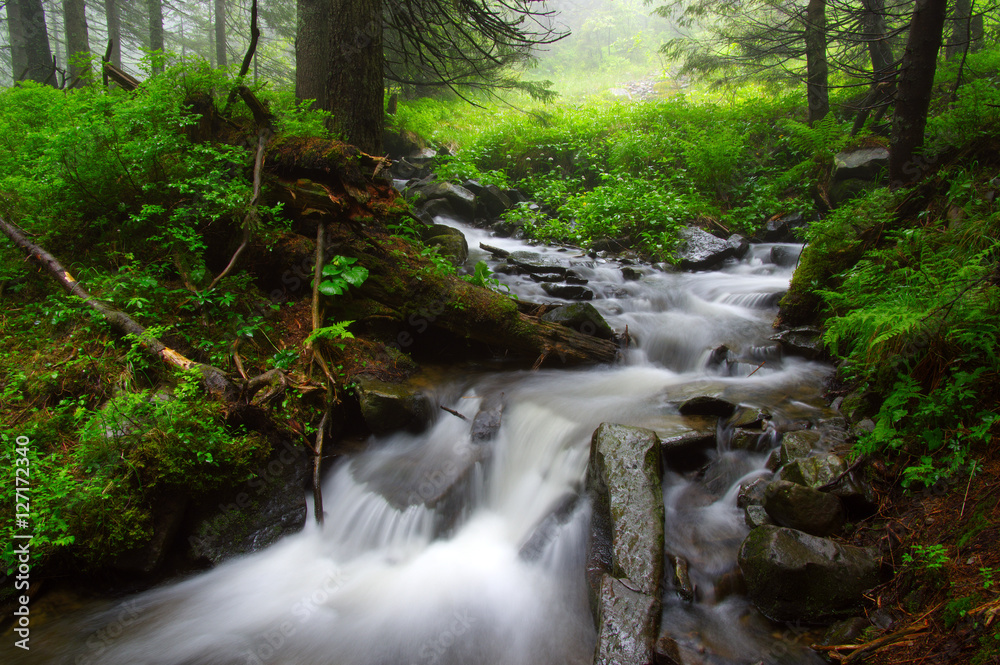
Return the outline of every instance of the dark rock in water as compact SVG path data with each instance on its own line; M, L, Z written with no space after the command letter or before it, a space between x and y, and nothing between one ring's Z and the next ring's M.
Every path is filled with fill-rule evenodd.
M450 234L435 236L429 239L424 243L429 247L438 247L440 255L447 258L456 267L464 264L468 258L468 246L465 237Z
M606 574L601 581L597 617L597 642L593 661L595 665L651 665L654 661L654 646L658 633L660 614L660 601L656 597L632 590L629 585Z
M845 522L846 518L840 499L834 495L816 490L809 487L788 481L778 480L769 484L765 491L763 505L768 514L777 524L818 536L832 535L839 531Z
M684 557L670 554L667 554L667 562L671 575L673 588L682 599L688 602L693 602L695 595L695 591L689 575L689 563Z
M595 294L587 287L579 285L552 283L542 283L542 289L551 296L561 298L573 300L592 300Z
M305 524L307 513L304 488L311 477L313 457L303 446L284 440L275 445L270 457L243 486L217 492L200 500L197 506L189 507L189 520L193 526L187 536L188 556L196 560L201 559L217 564L234 557L261 550L287 535L300 531Z
M462 186L466 189L470 191L478 197L484 189L484 185L482 185L478 180L469 179L462 183Z
M569 327L582 333L604 339L613 339L614 332L600 313L590 303L575 303L558 307L542 315L541 320Z
M567 272L567 268L562 262L555 258L551 258L539 253L523 250L511 252L506 258L509 262L531 273L557 273L563 275Z
M497 395L492 395L483 401L473 420L470 437L474 443L480 443L494 439L501 426L502 420L502 415L505 405L503 394Z
M656 665L686 665L682 657L677 643L673 638L668 635L661 635L654 646L654 659L653 663Z
M730 442L730 450L743 450L753 452L760 452L762 432L759 430L737 428L732 431Z
M716 397L710 396L697 396L687 400L680 405L679 410L682 415L711 415L728 418L736 411L736 405Z
M420 230L421 239L425 241L438 236L450 235L465 239L465 234L459 229L445 224L433 223L428 226Z
M627 577L638 591L659 597L663 574L664 508L660 482L660 443L655 433L647 429L604 423L595 431L592 439L588 481L595 512L607 515L612 537L612 574L618 577Z
M504 238L522 238L524 234L523 224L519 222L501 219L490 225L494 236Z
M771 248L769 257L771 262L781 267L792 267L796 265L799 259L799 251L784 245L776 245Z
M714 590L714 601L717 603L722 601L729 597L737 595L745 595L746 591L745 581L740 570L737 568L724 574L716 580Z
M741 259L746 255L750 248L750 244L748 240L739 234L733 234L725 241L729 246L733 248L735 258Z
M765 423L772 418L771 414L765 409L750 407L740 406L727 422L728 425L735 428L758 429L762 429Z
M436 181L418 188L416 192L419 196L427 200L441 198L447 200L456 213L463 218L471 220L475 217L476 196L469 190L453 183Z
M768 338L781 344L784 354L800 356L810 359L816 359L825 355L825 350L823 344L823 334L821 330L810 327L800 327L783 331Z
M762 505L764 496L765 489L771 481L764 478L758 478L750 482L743 484L740 489L737 498L737 508L744 508L751 505Z
M889 160L889 150L881 147L875 148L859 148L841 152L834 156L834 164L833 181L837 182L849 179L857 179L871 181L876 181L887 172Z
M735 452L725 452L716 457L705 468L702 479L702 484L705 489L717 496L722 496L740 478L755 470L756 464L745 455Z
M584 285L589 283L589 280L577 274L574 274L574 271L570 270L566 272L565 281L566 283L572 285Z
M779 461L780 465L784 465L788 464L794 460L809 457L820 442L821 437L818 432L811 430L799 430L801 431L786 432L783 436L781 445L779 451Z
M456 218L458 215L449 201L443 198L436 198L426 201L420 205L415 214L422 220L432 220L437 217L443 217Z
M699 468L707 461L706 452L716 448L717 418L713 417L685 418L687 426L679 431L672 431L668 433L657 433L661 443L661 454L668 467L674 470L683 472Z
M370 430L375 433L384 433L398 429L407 428L416 431L422 430L430 420L430 406L424 395L405 385L389 383L365 376L356 378L357 384L356 391L359 399L362 415Z
M513 207L514 203L503 190L499 189L496 185L487 185L477 193L479 204L489 219L494 219L499 218L502 213Z
M641 279L645 272L639 268L632 266L622 266L621 271L624 279L628 281L635 281Z
M771 219L766 222L763 237L764 242L794 242L796 239L793 234L793 229L805 226L805 221L802 213L794 213Z
M836 480L847 468L846 463L836 455L830 454L822 454L793 460L781 467L776 475L777 479L785 480L815 488L821 487Z
M532 281L540 283L543 282L560 282L564 276L557 273L533 273L529 276Z
M519 550L519 557L526 561L537 561L541 559L549 545L558 537L560 528L568 521L578 507L581 497L575 493L569 493L559 501L556 508L548 515L532 530L531 534L521 546Z
M748 505L744 510L744 522L751 530L761 526L777 526L767 513L765 509L762 505Z
M860 608L864 592L879 584L879 564L871 550L845 545L788 528L763 526L752 530L740 547L738 562L746 580L749 598L766 617L778 621L823 621L852 615Z
M680 260L680 267L684 270L703 270L708 269L735 255L736 251L728 242L696 227L685 227L679 231L678 235L682 242L680 248L674 253Z
M709 369L716 369L728 371L730 351L729 347L725 345L721 345L712 350L709 356L706 364Z

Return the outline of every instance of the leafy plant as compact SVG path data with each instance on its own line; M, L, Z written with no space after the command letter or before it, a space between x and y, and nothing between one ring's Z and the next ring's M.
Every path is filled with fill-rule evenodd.
M319 290L323 295L332 296L342 295L351 286L360 287L370 275L366 267L357 264L357 258L347 257L337 255L331 258L324 266L322 270L322 278L319 285Z
M337 341L343 339L354 339L353 334L347 331L347 327L354 323L354 321L341 321L325 327L318 328L308 335L303 343L308 346L319 340L327 340L332 342L338 349L343 349L345 345Z
M939 571L950 562L946 546L938 544L931 545L911 545L911 553L903 553L902 560L904 564L915 569L921 569L931 571Z

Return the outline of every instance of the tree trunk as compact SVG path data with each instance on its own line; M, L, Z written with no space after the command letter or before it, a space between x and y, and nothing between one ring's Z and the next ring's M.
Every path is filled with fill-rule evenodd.
M889 174L891 187L895 188L915 182L926 172L930 165L927 160L915 154L923 143L927 114L931 100L933 83L946 15L947 0L917 0L912 20L900 71L898 93L894 112L890 151Z
M331 0L332 20L329 24L330 59L326 66L328 91L327 110L332 112L332 129L342 135L347 142L370 154L381 154L383 150L383 107L384 91L382 37L382 0Z
M984 16L982 12L974 12L971 21L971 52L977 52L982 49L985 34L984 23Z
M969 48L971 39L971 24L972 0L955 0L950 18L951 30L945 53L947 61L960 56Z
M63 5L70 76L71 80L75 81L77 86L85 85L86 81L79 78L90 71L89 62L84 64L83 59L90 55L88 32L84 0L63 0Z
M215 44L217 64L218 68L223 68L227 66L226 12L225 0L214 0L215 24Z
M301 101L308 99L314 100L313 108L324 109L328 108L326 78L325 73L330 61L329 52L329 26L331 22L330 0L297 0L296 53L296 98Z
M111 58L111 63L120 70L122 68L121 51L121 26L120 9L117 0L104 0L105 12L108 30L108 38L112 45Z
M161 0L147 0L147 4L149 13L149 25L150 51L159 51L161 56L165 48L162 5ZM152 71L154 74L163 72L163 60L154 56Z
M24 78L40 82L55 84L53 56L50 48L44 13L41 0L10 0L7 5L14 65L14 79Z
M810 0L807 7L805 36L807 63L807 86L808 116L810 125L824 118L829 113L828 80L828 67L826 55L826 0Z
M895 91L895 64L891 46L887 38L887 28L885 16L884 0L863 0L862 24L864 29L864 38L868 45L868 50L872 66L872 85L864 101L858 111L852 130L852 136L862 129L872 110L879 107L885 108Z

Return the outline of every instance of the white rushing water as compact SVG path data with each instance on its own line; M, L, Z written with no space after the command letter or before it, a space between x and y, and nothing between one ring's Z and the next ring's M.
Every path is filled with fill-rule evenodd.
M634 344L618 365L585 369L548 369L462 376L436 389L444 404L472 418L483 399L503 393L506 403L498 438L484 445L470 441L469 423L443 413L422 435L401 433L372 440L364 452L339 460L324 482L325 528L313 524L263 551L233 560L204 573L50 626L36 636L39 647L26 662L150 665L265 663L286 665L591 663L595 637L584 578L590 512L583 490L592 431L605 420L670 432L681 422L675 405L686 397L707 393L772 411L775 423L823 416L818 397L827 366L780 355L769 337L777 296L788 286L791 270L767 262L770 246L758 244L747 258L714 272L683 274L644 268L641 280L625 281L618 263L585 258L578 252L531 248L569 263L595 293L592 303L618 332L627 328ZM760 476L765 455L728 451L711 452L711 475L668 470L664 479L667 549L689 559L700 602L683 604L669 588L664 599L664 630L693 654L705 644L699 663L811 662L805 654L774 645L769 628L739 595L716 599L716 582L735 567L736 548L747 531L735 499L739 480ZM527 276L500 276L522 299L557 303ZM484 232L462 227L474 248L481 239L509 250L526 249L522 241L487 238ZM728 346L728 362L710 364L713 348ZM441 493L446 496L432 509L413 499ZM476 249L472 262L486 255Z

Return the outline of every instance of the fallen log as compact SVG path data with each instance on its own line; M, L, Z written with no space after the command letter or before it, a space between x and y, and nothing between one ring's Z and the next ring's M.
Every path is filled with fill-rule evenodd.
M182 370L197 370L201 376L201 382L209 392L223 397L228 401L234 401L239 395L240 389L230 381L224 372L213 366L192 361L177 351L168 347L128 315L92 297L55 257L31 241L14 225L0 218L0 230L32 260L44 269L70 294L79 298L88 306L100 313L111 326L123 334L133 336L144 350L158 357L167 365ZM261 382L251 380L256 385Z

